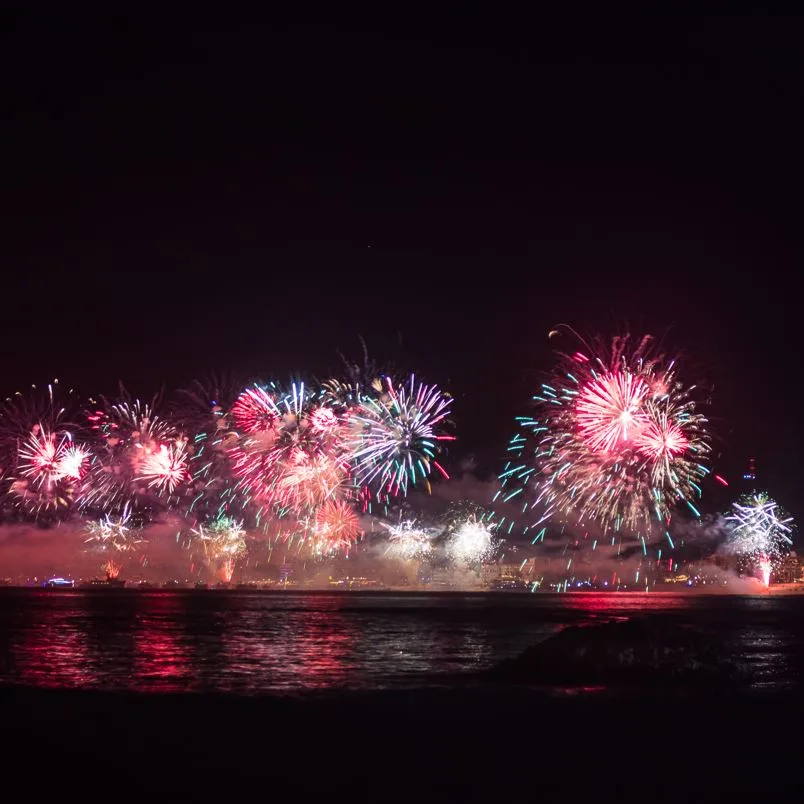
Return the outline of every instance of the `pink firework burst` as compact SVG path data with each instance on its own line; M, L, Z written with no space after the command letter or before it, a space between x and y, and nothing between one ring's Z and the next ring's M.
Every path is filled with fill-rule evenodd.
M294 458L284 463L277 476L276 487L276 498L280 504L300 513L303 509L317 507L327 500L334 499L346 492L348 476L346 465L333 456L322 452L311 457L299 449L294 454Z
M322 406L314 409L310 415L310 424L314 430L320 433L330 435L334 435L340 425L340 421L337 415L331 408Z
M270 503L275 483L276 467L278 460L278 453L274 450L268 450L256 449L248 442L244 444L238 444L230 449L229 455L233 472L238 481L238 486L246 490L256 503Z
M252 434L259 433L274 432L280 426L283 414L276 402L276 395L259 386L254 386L247 389L240 394L232 407L231 413L237 428L244 432Z
M85 448L74 443L69 433L57 434L46 430L42 425L37 425L19 450L20 466L20 474L30 482L34 488L50 489L57 483L65 479L74 480L80 479L89 457L89 453Z
M628 335L614 338L609 347L600 341L594 349L569 328L591 354L560 352L555 370L533 397L536 410L533 416L518 417L520 429L508 444L509 459L500 476L503 503L525 494L516 504L521 504L525 529L541 525L553 517L572 515L579 521L595 521L603 530L643 536L667 527L673 509L682 502L696 518L701 516L694 501L702 495L701 483L709 472L706 463L711 450L706 417L698 412L694 386L685 386L677 374L677 361L657 352L649 335L633 343Z
M578 426L582 437L591 449L603 452L613 452L621 443L631 441L640 434L644 426L644 415L641 406L649 391L648 387L642 378L629 372L618 372L605 373L582 388L578 397L576 411Z
M674 456L683 454L689 446L688 440L681 427L663 412L655 416L646 418L636 438L637 445L640 451L646 454L653 460L659 460L668 459Z
M275 403L271 397L271 410L274 416L270 431L246 432L239 436L229 453L234 475L238 478L237 483L255 503L265 508L272 506L283 513L291 511L297 516L309 516L315 508L338 492L345 491L348 474L341 441L341 421L336 412L328 406L319 404L319 394L306 389L304 383L293 383L289 391ZM256 400L268 405L265 394L256 392L250 396L251 404ZM240 416L243 422L251 427L250 422Z

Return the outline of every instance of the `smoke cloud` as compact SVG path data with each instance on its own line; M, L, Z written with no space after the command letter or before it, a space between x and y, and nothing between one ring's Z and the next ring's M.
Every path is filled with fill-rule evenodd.
M433 535L433 554L426 559L403 560L389 551L388 533L381 523L389 521L371 514L360 518L366 537L349 551L349 555L317 561L305 556L300 540L286 537L281 521L248 536L249 552L237 565L234 581L278 579L282 565L292 565L295 578L326 588L344 578L367 578L383 584L401 586L416 584L423 575L436 577L454 589L478 589L481 584L480 566L450 560L445 515L459 503L468 502L494 512L494 520L515 518L521 511L513 506L491 502L498 487L496 479L485 480L467 472L449 481L433 485L431 494L416 492L409 496L401 510L389 515L390 522L403 518L417 519ZM633 589L644 584L652 556L655 572L657 544L648 545L647 554L640 541L612 542L588 524L551 526L543 540L533 546L527 538L503 532L496 534L494 555L486 560L508 565L528 564L529 579L572 579L573 583L593 582L598 585L625 583ZM32 583L57 575L83 579L103 576L102 565L107 558L86 542L85 522L75 520L47 528L31 524L0 524L0 579ZM216 581L216 570L187 548L189 524L176 516L166 516L142 529L143 549L114 557L124 566L120 576L128 580L144 579L161 583L170 579ZM683 552L692 573L728 581L727 591L757 591L755 580L739 578L725 559L731 556L725 520L719 517L697 522L674 519L672 530L676 550L662 543L664 560Z

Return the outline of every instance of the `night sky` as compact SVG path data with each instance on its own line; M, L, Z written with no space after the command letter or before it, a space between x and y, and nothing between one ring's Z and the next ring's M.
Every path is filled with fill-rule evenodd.
M105 32L74 20L8 28L2 40L2 264L5 278L0 335L3 394L56 376L86 393L111 392L121 378L134 394L148 396L214 370L275 377L339 369L338 349L358 360L363 336L371 355L437 382L455 395L459 444L451 460L475 453L482 472L495 470L513 423L551 359L547 332L560 321L585 332L652 332L686 355L685 378L715 384L710 412L717 437L714 470L733 478L752 453L768 486L792 512L804 515L799 379L802 341L802 62L799 20L742 17L678 21L657 19L582 26L480 19L444 24L279 25L228 30L222 23Z

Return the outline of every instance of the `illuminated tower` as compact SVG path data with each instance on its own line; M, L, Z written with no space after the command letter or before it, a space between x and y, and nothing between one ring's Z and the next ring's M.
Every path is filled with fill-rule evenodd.
M756 491L756 478L755 457L748 457L748 466L742 477L742 484L746 491Z

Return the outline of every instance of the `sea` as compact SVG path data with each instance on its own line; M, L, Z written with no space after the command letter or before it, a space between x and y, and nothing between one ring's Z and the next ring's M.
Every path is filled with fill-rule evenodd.
M325 690L392 690L455 686L543 641L565 627L639 617L667 617L729 639L750 673L750 683L756 690L800 691L804 670L804 596L741 596L647 593L494 594L213 590L67 590L1 589L0 594L0 685L134 692L273 694Z

